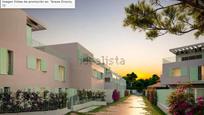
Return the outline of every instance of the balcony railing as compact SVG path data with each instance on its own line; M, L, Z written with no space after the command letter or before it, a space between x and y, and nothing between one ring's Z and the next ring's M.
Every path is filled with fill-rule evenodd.
M166 57L168 58L163 58L163 64L171 63L175 62L179 62L180 61L175 58L177 57Z
M33 39L32 40L32 47L35 47L46 46L40 42Z
M188 61L197 60L204 59L204 57L201 56L203 55L192 55L194 56L182 57L171 57L163 58L163 64L171 63L178 62Z

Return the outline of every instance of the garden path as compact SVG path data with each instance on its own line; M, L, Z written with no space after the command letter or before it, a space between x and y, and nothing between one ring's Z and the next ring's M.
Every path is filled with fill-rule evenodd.
M93 114L98 115L150 115L150 113L149 112L145 110L146 106L142 97L143 96L139 96L131 95L131 96L127 98L124 102L119 103L113 106L111 106L102 111L95 113Z

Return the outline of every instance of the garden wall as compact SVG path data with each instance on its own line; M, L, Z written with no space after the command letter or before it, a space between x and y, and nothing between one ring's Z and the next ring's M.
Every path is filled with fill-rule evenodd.
M160 109L166 113L168 113L168 104L167 102L168 96L175 90L171 89L157 89L157 105Z
M29 112L15 113L6 113L1 115L29 115L27 114L32 115L64 115L69 112L71 112L71 110L66 108L62 109L61 109L49 111L33 112Z
M112 97L113 91L113 89L106 89L105 95L106 95L105 99L107 103L112 103L113 101Z
M93 106L99 106L106 105L108 104L104 101L91 101L86 103L75 105L72 107L72 111L77 111L82 109L85 108Z

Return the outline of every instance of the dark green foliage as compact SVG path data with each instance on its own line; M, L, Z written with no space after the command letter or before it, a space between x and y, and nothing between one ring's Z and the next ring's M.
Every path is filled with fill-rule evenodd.
M64 108L67 106L67 95L65 92L55 93L50 92L46 90L43 92L25 91L17 90L19 91L13 92L5 93L0 93L0 113L13 113L24 112L41 111L54 110Z
M137 76L133 71L131 74L127 74L127 76L122 77L126 80L127 88L128 89L135 89L140 92L141 92L145 89L150 85L152 85L158 82L159 78L160 79L156 74L152 75L152 77L148 79L140 79L136 80Z
M170 0L168 4L163 3L161 0L149 0L151 1L140 0L138 3L132 4L125 8L126 16L126 17L123 24L125 27L128 26L134 30L145 31L147 39L151 39L152 40L157 37L160 36L164 35L168 33L176 35L182 35L189 32L194 31L194 34L196 38L200 37L200 36L204 35L204 1L202 0L178 0L176 1Z
M96 91L86 90L82 89L84 90L77 90L77 95L79 98L79 103L83 103L93 100L98 101L96 100L101 101L105 101L105 92L101 91Z

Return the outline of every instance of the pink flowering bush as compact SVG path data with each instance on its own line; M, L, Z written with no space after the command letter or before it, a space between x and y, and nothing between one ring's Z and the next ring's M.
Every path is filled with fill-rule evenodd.
M197 102L195 112L196 110L198 115L203 115L204 113L204 98L200 96L199 97L198 96L196 100Z
M204 113L204 98L202 97L198 97L195 103L194 95L190 93L187 92L187 88L191 88L190 87L189 85L183 85L179 86L176 90L177 91L172 92L172 94L168 97L169 109L169 113L171 113L173 115L203 115Z
M119 100L120 98L120 92L115 89L115 90L113 91L112 98L114 101L115 102Z

